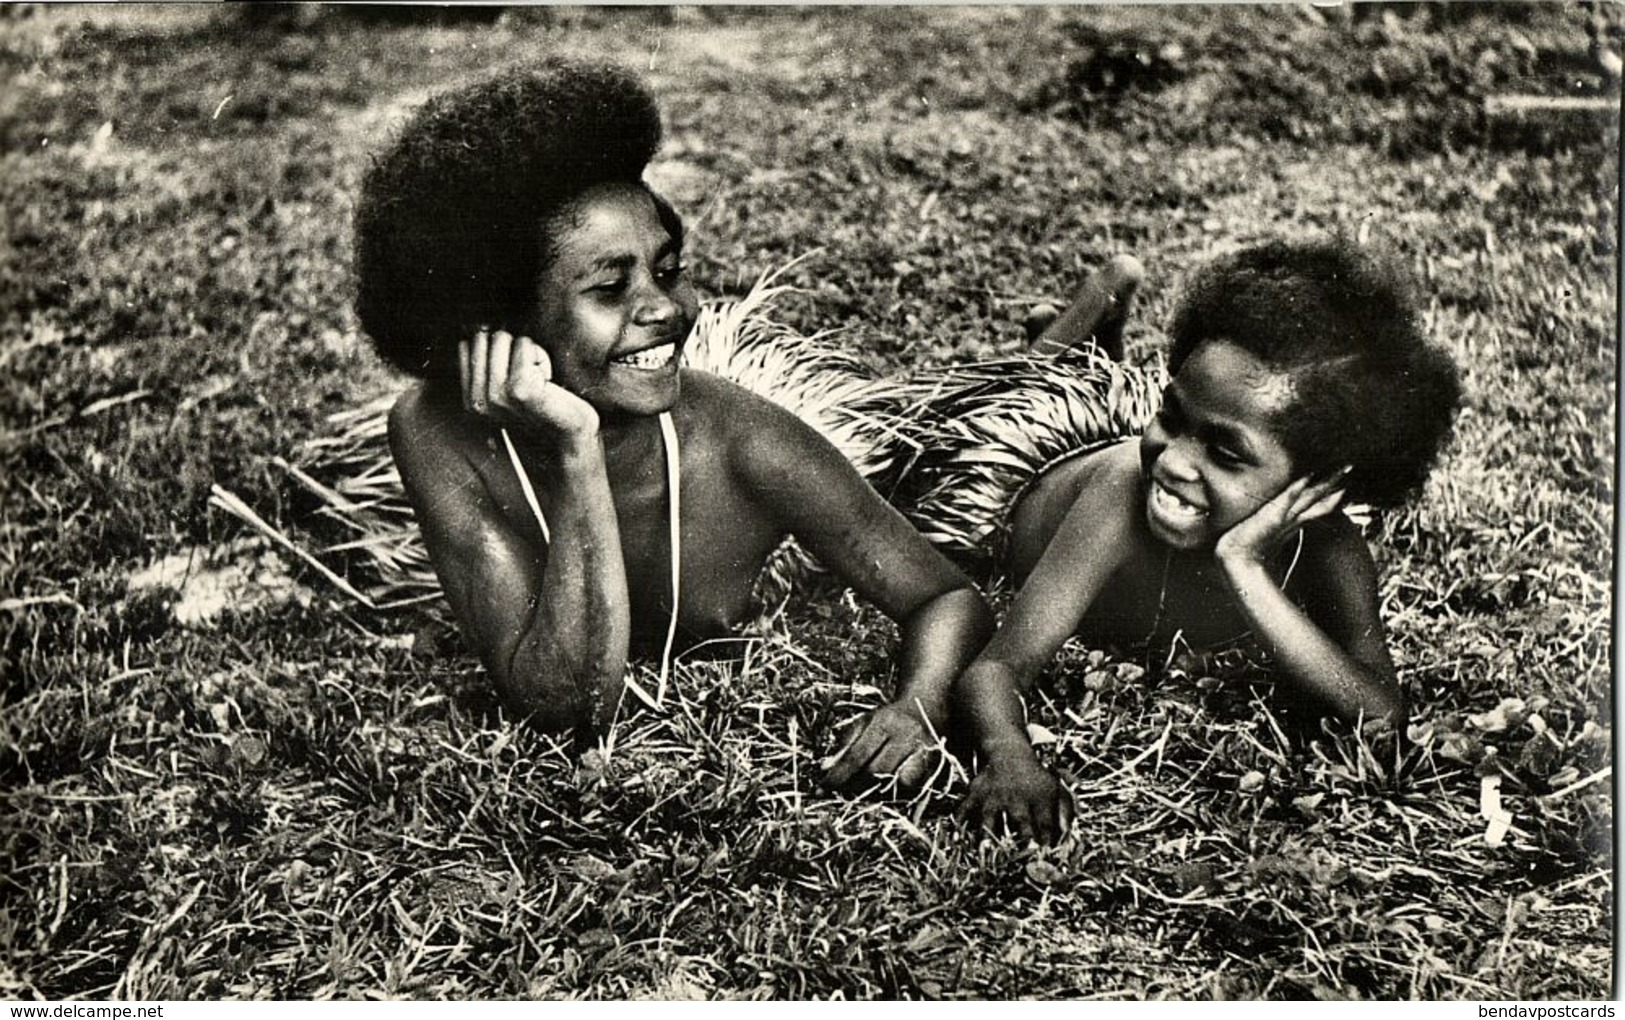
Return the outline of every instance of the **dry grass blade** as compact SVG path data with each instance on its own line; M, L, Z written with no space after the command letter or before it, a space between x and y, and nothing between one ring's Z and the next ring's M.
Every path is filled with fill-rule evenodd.
M370 598L357 590L282 532L271 525L258 515L239 498L215 484L211 489L210 504L224 510L248 524L265 536L297 555L342 592L369 608L376 608Z

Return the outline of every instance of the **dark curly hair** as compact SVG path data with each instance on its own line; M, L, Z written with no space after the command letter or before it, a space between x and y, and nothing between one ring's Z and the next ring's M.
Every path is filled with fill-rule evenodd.
M571 200L595 185L616 181L643 185L641 175L660 142L661 127L654 99L632 74L611 65L552 59L516 68L433 97L407 122L394 142L373 161L364 177L355 222L356 313L379 354L395 367L421 378L453 376L455 343L481 326L533 329L538 276L554 256L546 234ZM680 243L683 224L668 204L650 191L663 224Z
M1462 395L1457 369L1448 353L1425 339L1408 282L1388 257L1376 255L1341 237L1310 242L1270 242L1218 260L1197 271L1178 303L1171 328L1170 370L1175 372L1202 343L1215 339L1234 343L1292 379L1294 399L1274 424L1298 471L1309 472L1353 465L1347 484L1348 498L1378 506L1398 506L1419 490L1450 433Z

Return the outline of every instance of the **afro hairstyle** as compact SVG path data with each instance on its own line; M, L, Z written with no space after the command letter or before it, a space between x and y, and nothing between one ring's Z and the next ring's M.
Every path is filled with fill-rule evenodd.
M354 223L357 315L382 359L419 378L455 378L455 344L481 327L532 329L538 278L554 254L546 230L574 198L600 183L625 182L646 188L641 176L661 140L660 119L653 97L633 75L615 66L556 58L520 66L431 98L410 118L392 144L373 160L364 177ZM649 191L664 227L681 242L683 224L668 204Z
M1224 257L1199 269L1187 285L1173 315L1169 368L1174 373L1199 346L1208 341L1231 342L1291 379L1293 398L1274 423L1278 436L1301 474L1352 465L1346 490L1350 499L1380 507L1399 506L1420 489L1450 433L1462 394L1456 366L1448 354L1425 338L1408 282L1389 258L1367 251L1344 237L1306 242L1274 241Z

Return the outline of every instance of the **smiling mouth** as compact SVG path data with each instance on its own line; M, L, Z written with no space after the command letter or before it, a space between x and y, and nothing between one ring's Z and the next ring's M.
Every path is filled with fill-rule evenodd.
M612 359L611 364L643 370L654 370L664 368L676 358L676 342L669 342Z
M1157 513L1167 519L1194 522L1207 516L1207 510L1185 500L1158 482L1152 481L1149 497L1152 504Z

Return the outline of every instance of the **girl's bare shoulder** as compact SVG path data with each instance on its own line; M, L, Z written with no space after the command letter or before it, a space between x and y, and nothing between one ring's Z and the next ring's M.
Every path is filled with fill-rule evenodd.
M676 413L684 441L704 443L736 463L766 457L775 460L804 452L807 444L819 445L822 441L818 433L785 408L731 381L703 372L685 370L682 383L682 396Z
M1081 484L1079 490L1097 487L1103 487L1126 492L1137 492L1141 486L1143 468L1141 460L1140 445L1137 440L1129 439L1117 443L1079 459Z
M1074 509L1087 513L1093 527L1104 528L1115 522L1126 528L1133 516L1140 483L1139 443L1124 441L1094 452L1064 460L1042 473L1016 503L1008 520L1010 530L1007 550L1010 566L1019 578L1031 570Z
M745 428L778 415L790 416L788 411L746 388L725 378L707 372L685 369L682 374L680 411L690 418L722 426L738 425Z
M391 450L403 482L409 490L432 491L450 487L466 487L471 477L481 474L479 467L492 457L494 438L490 430L463 409L459 400L423 383L415 383L402 393L391 408L388 418L388 432Z
M470 416L466 414L458 401L422 382L415 382L402 392L391 407L388 418L389 433L392 439L411 439L416 444L426 442L430 444L458 444L468 438Z
M1138 442L1126 440L1094 452L1065 459L1045 470L1035 479L1019 501L1017 511L1022 516L1049 522L1052 528L1080 499L1089 498L1093 501L1105 498L1128 500L1139 490L1141 469Z

